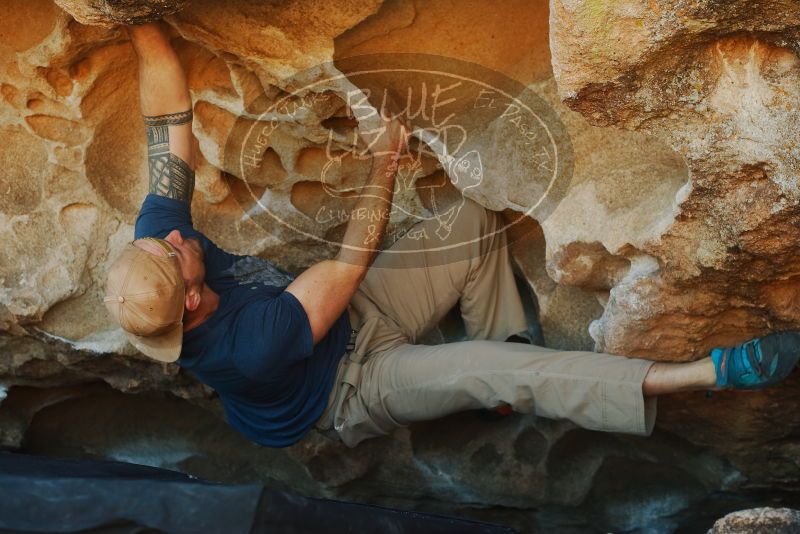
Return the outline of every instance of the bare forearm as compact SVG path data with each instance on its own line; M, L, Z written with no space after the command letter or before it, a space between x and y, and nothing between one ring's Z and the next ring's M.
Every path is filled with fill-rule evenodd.
M384 121L379 128L365 132L365 141L371 140L374 133L384 136L378 143L370 143L370 149L374 155L370 176L363 188L346 230L341 249L336 259L318 263L304 272L287 287L286 291L296 296L307 313L315 342L319 341L346 309L378 252L388 223L391 208L399 158L406 143L404 128L397 122Z
M147 137L150 178L150 193L191 203L195 181L194 170L194 143L192 137L192 112L191 99L185 74L162 23L151 23L146 25L129 27L128 31L138 59L140 101Z
M179 113L191 108L191 99L185 74L179 60L161 23L152 23L139 26L134 26L127 28L138 59L139 75L140 101L142 114L146 116L156 116Z
M365 272L379 251L389 219L392 203L395 180L397 172L397 157L383 155L375 158L369 180L362 190L361 195L353 211L343 238L342 247L336 259L344 263L363 268Z
M388 156L376 157L370 178L362 190L362 194L355 208L344 237L342 248L336 259L320 262L303 272L286 290L298 298L308 315L315 343L324 337L332 325L343 313L359 286L378 251L389 219L396 173L396 158Z

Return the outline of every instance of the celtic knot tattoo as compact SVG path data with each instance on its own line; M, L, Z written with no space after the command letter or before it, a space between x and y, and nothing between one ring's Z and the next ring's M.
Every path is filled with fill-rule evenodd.
M149 174L149 192L158 195L179 200L190 203L194 189L195 173L185 161L170 152L169 141L169 126L189 123L192 119L192 110L183 112L157 116L144 116L147 134Z

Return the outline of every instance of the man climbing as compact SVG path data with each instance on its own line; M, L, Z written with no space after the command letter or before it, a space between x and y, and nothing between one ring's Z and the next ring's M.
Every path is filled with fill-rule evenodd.
M528 329L497 216L468 200L462 208L463 215L446 238L451 246L428 265L418 263L425 255L400 253L428 250L430 240L401 238L390 247L392 268L387 268L388 256L378 251L390 210L397 163L405 142L404 128L395 121L385 121L382 133L359 127L361 137L370 144L374 163L367 183L373 193L360 197L355 207L381 216L350 219L337 258L319 262L293 279L264 260L226 253L193 227L190 208L194 182L191 101L184 72L163 28L155 23L130 28L129 33L138 58L141 108L147 133L150 188L137 220L134 239L110 269L105 304L139 351L158 361L178 363L218 392L230 424L254 441L274 448L292 445L314 427L350 446L417 421L432 419L463 410L509 406L515 411L571 420L585 428L647 435L653 430L656 395L697 389L765 387L786 378L799 360L800 334L776 333L727 350L715 349L710 357L691 363L663 363L599 353L557 350L504 341ZM458 302L470 341L430 346L415 343Z

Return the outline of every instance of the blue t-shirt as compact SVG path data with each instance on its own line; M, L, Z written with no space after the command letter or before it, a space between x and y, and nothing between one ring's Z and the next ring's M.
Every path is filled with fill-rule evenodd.
M203 248L206 271L205 283L219 295L219 307L205 322L184 334L181 356L176 363L190 370L203 382L216 390L222 400L228 423L254 441L270 447L283 447L295 443L305 435L325 410L338 365L349 339L350 329L348 314L344 312L324 338L314 345L308 317L297 298L284 290L293 278L268 261L255 257L233 255L222 250L193 227L189 205L181 201L151 194L145 199L136 222L135 238L150 237L162 238L176 228L184 238L197 238Z

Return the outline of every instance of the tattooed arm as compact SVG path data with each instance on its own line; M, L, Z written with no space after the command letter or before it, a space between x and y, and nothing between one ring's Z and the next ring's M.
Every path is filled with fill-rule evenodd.
M160 22L128 27L129 34L138 58L139 72L140 102L147 134L149 178L149 192L190 203L194 187L194 160L191 124L192 119L191 100L184 71Z
M144 117L147 132L149 177L149 192L159 195L184 201L191 202L194 185L194 172L189 163L173 153L171 149L171 144L177 136L177 126L191 123L193 113L189 110L184 112Z

